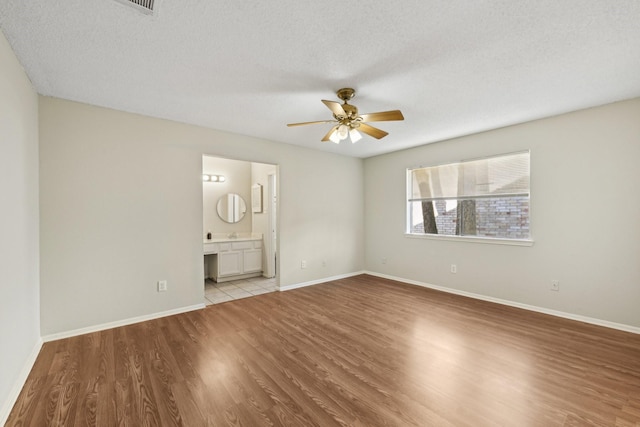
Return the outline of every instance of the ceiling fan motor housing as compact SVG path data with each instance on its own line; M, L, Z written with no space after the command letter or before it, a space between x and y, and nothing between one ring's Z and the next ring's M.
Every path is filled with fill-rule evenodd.
M343 109L346 114L346 118L350 120L355 120L358 116L358 110L356 106L344 103L342 106ZM339 120L341 119L337 117L335 117Z

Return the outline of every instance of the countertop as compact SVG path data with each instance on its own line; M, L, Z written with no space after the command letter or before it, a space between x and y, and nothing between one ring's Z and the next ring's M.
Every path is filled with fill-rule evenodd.
M212 235L212 239L204 239L202 244L212 243L235 242L239 241L243 241L262 240L262 233L231 233L227 234L223 233L215 233Z

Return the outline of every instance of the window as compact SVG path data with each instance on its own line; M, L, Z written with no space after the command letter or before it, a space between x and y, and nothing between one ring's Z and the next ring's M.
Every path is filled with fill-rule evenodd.
M530 192L530 152L523 152L436 166L411 169L407 170L407 198L408 202L407 233L411 235L430 235L461 236L490 239L530 240L529 200Z

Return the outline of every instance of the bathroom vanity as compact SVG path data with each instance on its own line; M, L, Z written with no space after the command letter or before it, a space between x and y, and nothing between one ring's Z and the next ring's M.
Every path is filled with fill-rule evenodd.
M221 236L215 235L209 240L204 240L203 245L206 262L208 276L216 282L221 282L259 276L262 275L262 234L240 234L233 236Z

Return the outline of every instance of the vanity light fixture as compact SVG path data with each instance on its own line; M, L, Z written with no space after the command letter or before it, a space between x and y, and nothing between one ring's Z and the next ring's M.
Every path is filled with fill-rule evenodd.
M226 178L222 175L213 175L203 174L203 182L225 182L226 180Z

